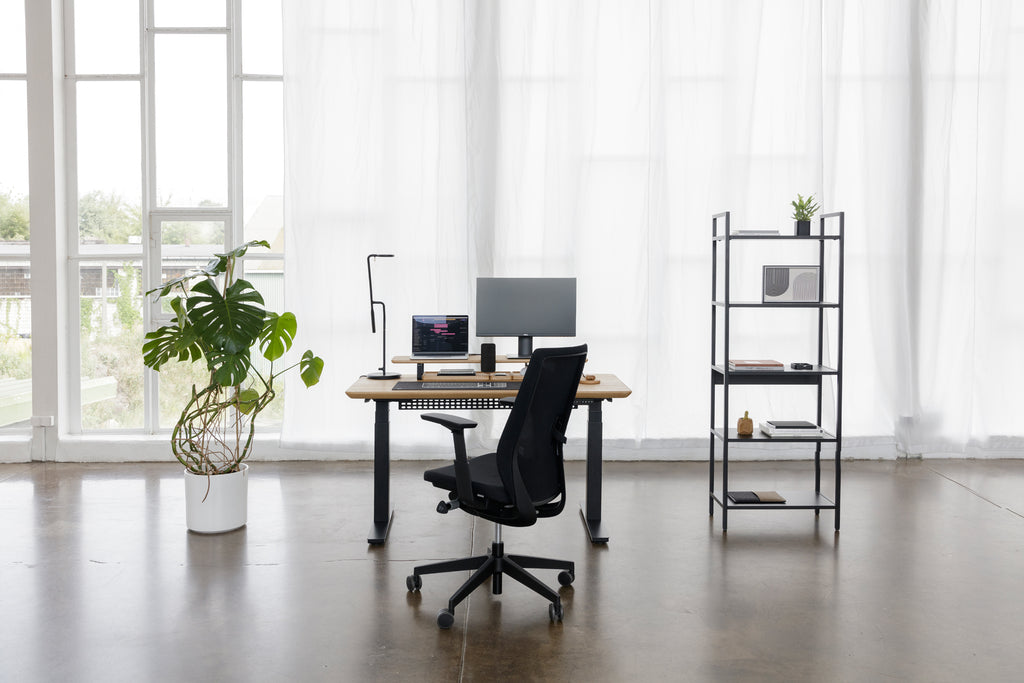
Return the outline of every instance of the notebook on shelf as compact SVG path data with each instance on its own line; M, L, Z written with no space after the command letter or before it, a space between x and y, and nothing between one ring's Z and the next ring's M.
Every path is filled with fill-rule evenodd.
M782 504L786 502L785 498L775 491L731 491L726 495L730 501L735 504Z
M822 435L823 431L819 426L809 421L797 420L768 420L760 424L760 431L768 436L775 437L801 437L814 438Z
M730 370L781 370L785 368L782 363L778 361L769 359L737 359L735 360L730 360L728 364Z

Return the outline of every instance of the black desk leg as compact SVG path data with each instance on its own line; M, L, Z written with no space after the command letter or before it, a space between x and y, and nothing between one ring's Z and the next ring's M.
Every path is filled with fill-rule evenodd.
M602 412L602 400L594 400L589 405L589 413L587 437L586 483L586 500L581 504L580 514L592 543L607 543L609 539L608 532L601 521L602 469L602 443L603 435Z
M374 456L374 488L373 521L368 536L368 543L376 545L385 544L392 519L392 512L389 499L389 400L375 400Z

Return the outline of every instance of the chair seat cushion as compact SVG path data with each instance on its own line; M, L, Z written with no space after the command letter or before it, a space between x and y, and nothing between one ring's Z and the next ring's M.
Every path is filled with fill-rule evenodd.
M506 491L498 470L496 453L488 453L468 460L473 492L475 496L482 496L496 503L509 504L511 500ZM455 465L451 464L443 467L427 470L424 474L424 479L439 488L452 492L456 491Z

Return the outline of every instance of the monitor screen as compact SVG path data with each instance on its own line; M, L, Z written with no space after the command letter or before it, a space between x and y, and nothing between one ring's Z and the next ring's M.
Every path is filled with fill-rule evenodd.
M477 279L476 320L476 335L486 337L518 337L520 341L519 357L528 357L532 351L532 336L555 337L574 337L576 333L576 278L508 278L482 277Z

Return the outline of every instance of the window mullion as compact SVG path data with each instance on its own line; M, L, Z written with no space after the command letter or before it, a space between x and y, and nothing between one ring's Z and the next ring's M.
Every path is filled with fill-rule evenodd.
M65 75L63 91L65 100L65 187L66 195L63 238L66 242L67 255L65 297L68 304L66 308L69 328L77 332L67 335L67 370L66 377L67 432L76 434L82 432L81 369L81 308L78 304L80 292L80 275L78 225L78 195L77 94L74 1L64 4L64 24L65 42L63 60Z
M242 38L239 28L241 24L241 3L236 0L228 0L228 28L227 43L228 57L227 61L228 111L229 151L228 155L229 189L229 201L232 217L225 232L228 250L244 241L243 208L242 192L243 184L242 171L243 167L242 124L242 83L241 76Z
M153 217L153 208L156 204L155 187L155 85L154 81L155 65L155 34L152 30L153 0L140 0L140 62L143 66L143 81L141 109L142 157L142 216L144 237L142 241L143 257L143 293L159 285L160 278L161 248L158 222ZM154 434L159 428L159 378L157 372L147 367L144 371L144 428L147 433ZM143 330L147 332L154 328L153 313L153 304L143 298Z

